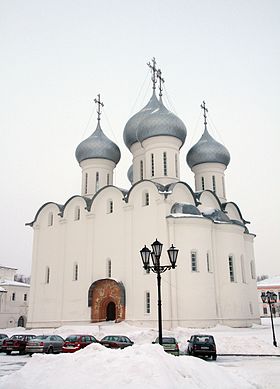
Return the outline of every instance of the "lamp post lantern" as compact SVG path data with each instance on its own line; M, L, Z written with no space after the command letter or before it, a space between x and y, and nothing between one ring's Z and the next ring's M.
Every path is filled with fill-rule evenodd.
M171 265L160 265L160 259L162 251L163 244L157 240L151 244L152 251L145 245L140 252L141 257L143 264L144 270L151 270L157 274L158 303L158 322L159 344L162 345L162 312L161 291L161 273L165 272L166 270L175 269L176 265L177 258L179 250L172 245L167 251L168 255ZM150 265L150 256L152 260L152 265Z
M261 294L261 298L263 303L268 303L270 310L271 322L273 338L273 344L276 348L277 347L277 343L275 335L273 319L272 308L272 304L273 304L277 302L277 294L270 291L266 291L268 292L262 292Z

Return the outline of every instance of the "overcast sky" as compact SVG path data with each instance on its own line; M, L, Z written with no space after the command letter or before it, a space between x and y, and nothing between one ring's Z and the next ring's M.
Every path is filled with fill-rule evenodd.
M279 133L280 41L280 2L276 0L143 0L89 1L53 0L1 0L0 5L0 97L1 167L1 238L0 265L16 267L20 273L29 275L31 270L33 230L24 223L32 221L39 207L49 201L63 203L74 194L80 194L81 170L75 158L75 150L78 144L92 133L96 126L96 115L93 100L99 92L105 105L101 124L104 131L121 149L122 157L115 173L115 185L122 187L130 187L126 175L131 162L131 155L123 142L123 129L128 119L145 104L150 96L149 73L146 63L155 57L166 81L165 104L183 120L188 130L187 140L181 151L181 178L194 188L193 175L186 163L186 153L199 138L203 130L203 120L200 104L205 100L209 110L209 132L227 147L231 155L231 161L226 173L227 200L237 202L245 219L251 221L250 231L256 234L255 247L257 274L280 275L279 222L279 155L280 137Z

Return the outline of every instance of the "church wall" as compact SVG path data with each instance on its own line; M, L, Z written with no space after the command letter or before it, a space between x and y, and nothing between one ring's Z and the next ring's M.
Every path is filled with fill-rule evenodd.
M34 226L35 238L36 245L34 245L32 271L31 277L32 281L30 291L30 309L28 315L28 321L27 326L36 327L44 326L50 324L50 326L59 324L61 309L61 301L63 285L61 279L64 258L63 253L63 231L61 222L61 218L58 214L58 208L54 205L47 205L41 212ZM49 226L49 217L52 212L53 216L53 224Z
M215 242L215 264L218 271L217 286L219 291L218 302L220 309L220 320L223 324L237 327L242 326L249 326L256 320L256 316L251 313L250 306L250 299L252 295L250 291L251 285L243 282L242 277L241 260L241 256L245 257L244 232L244 228L235 225L225 224L215 224L214 232ZM229 256L233 257L234 279L233 283L230 279L229 262Z
M207 268L207 253L210 253L210 259L212 259L211 250L212 245L211 238L211 221L205 219L192 217L172 218L168 219L170 229L174 229L175 244L179 251L177 262L176 277L177 312L178 318L178 325L185 326L208 326L210 322L215 325L217 316L216 316L214 275L211 266L211 273ZM192 271L191 260L191 252L196 252L197 264L197 271Z
M192 170L195 174L195 190L200 191L209 189L215 192L222 202L226 201L225 185L224 178L225 165L218 163L203 163L192 167ZM204 179L204 189L202 186L202 176ZM214 178L214 184L213 181L213 176Z

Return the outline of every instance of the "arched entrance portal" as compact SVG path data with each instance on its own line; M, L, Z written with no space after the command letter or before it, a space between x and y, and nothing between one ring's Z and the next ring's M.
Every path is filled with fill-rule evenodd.
M106 319L107 321L111 321L116 319L116 307L114 302L109 302L107 306L106 313Z
M91 307L91 321L96 322L112 320L119 322L125 319L125 292L124 285L120 282L110 279L102 279L96 281L90 286L88 294L88 306Z

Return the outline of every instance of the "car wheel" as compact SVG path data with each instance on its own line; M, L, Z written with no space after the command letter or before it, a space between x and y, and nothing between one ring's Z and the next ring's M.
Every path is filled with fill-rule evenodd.
M213 360L216 360L217 359L217 355L215 353L212 357Z
M20 350L19 353L21 355L25 354L25 351L24 350Z
M53 347L49 347L48 351L47 352L48 354L52 354L53 352Z
M7 356L8 355L11 355L11 351L6 351Z

